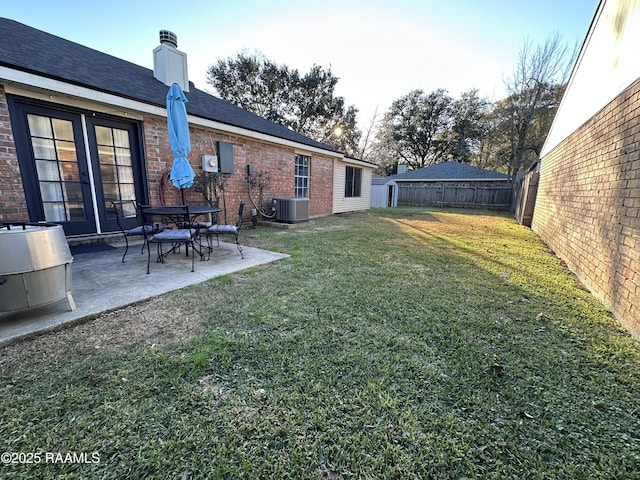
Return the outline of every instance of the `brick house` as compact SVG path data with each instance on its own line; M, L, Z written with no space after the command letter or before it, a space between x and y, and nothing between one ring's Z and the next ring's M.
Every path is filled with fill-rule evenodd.
M176 38L161 38L161 43L154 51L154 70L150 70L8 19L0 18L0 134L0 221L51 221L63 224L67 236L98 235L118 230L109 207L111 200L131 198L149 204L180 204L180 191L166 181L173 159L167 133L166 94L173 81L181 85L188 99L187 107L192 148L189 158L196 174L203 169L203 156L226 154L225 171L228 181L225 195L228 212L235 212L240 202L250 205L247 177L248 171L270 171L271 183L267 199L281 197L308 197L310 217L333 214L334 208L334 169L343 163L344 155L331 147L294 132L197 89L188 81L186 55L178 50ZM203 201L203 197L192 189L187 189L185 202ZM368 164L361 162L356 168L373 169Z
M569 81L567 90L541 153L539 185L531 227L567 265L590 291L606 305L626 328L636 335L640 335L640 77L640 5L622 0L602 0L599 6Z

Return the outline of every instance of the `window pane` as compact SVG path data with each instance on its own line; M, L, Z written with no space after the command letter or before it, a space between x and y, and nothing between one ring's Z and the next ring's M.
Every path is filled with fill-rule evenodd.
M115 162L115 158L113 150L111 147L100 146L98 149L98 152L100 163L110 164L114 164Z
M74 142L60 141L56 141L57 152L59 160L73 161L74 162L77 160L75 146Z
M129 149L130 145L129 144L129 138L128 131L124 130L113 129L114 145L122 148Z
M68 202L69 214L70 220L85 220L84 206L82 202Z
M130 150L121 148L116 148L116 160L119 165L131 165L131 157Z
M77 163L69 162L60 162L60 165L63 178L64 181L75 181L75 182L79 181L79 175Z
M43 203L43 207L45 215L45 220L52 222L59 222L67 220L63 202L57 202L55 203Z
M121 187L120 191L122 200L135 200L135 192L134 185L132 184L122 184Z
M100 145L105 145L112 146L113 144L111 129L106 127L96 126L95 129L97 143Z
M63 197L61 188L60 183L55 182L40 182L39 185L40 185L41 197L43 201L62 201Z
M103 193L105 198L114 199L116 202L119 198L119 192L118 185L114 183L103 183Z
M58 163L54 161L40 160L36 160L36 167L39 181L45 181L50 180L56 181L60 180L60 176L58 168Z
M37 159L52 160L56 160L56 154L53 140L48 139L36 138L32 138L32 144L34 152L34 157Z
M345 169L345 197L360 197L361 193L362 169L354 167L347 166Z
M55 138L59 140L73 141L74 138L72 126L72 122L67 120L56 119L52 119L54 134Z
M60 222L76 219L85 219L82 190L78 160L78 155L74 138L73 122L69 120L36 115L27 115L31 143L35 158L36 172L40 194L46 220Z
M133 183L133 173L131 168L126 166L122 167L117 167L118 175L118 181L121 183Z
M29 129L31 136L36 136L40 137L53 138L51 127L50 119L48 117L44 117L35 115L27 115L29 127Z
M100 166L100 170L103 183L116 183L116 169L115 165L101 164Z
M122 204L122 211L124 216L133 217L135 217L137 213L133 204L129 203L124 203L126 204Z
M68 182L64 184L64 186L67 200L74 201L81 201L83 197L82 196L81 185L78 183L70 183Z

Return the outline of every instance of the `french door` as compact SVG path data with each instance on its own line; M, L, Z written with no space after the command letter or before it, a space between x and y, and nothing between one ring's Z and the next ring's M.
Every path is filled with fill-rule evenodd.
M14 134L23 183L27 200L30 221L45 221L63 224L66 235L76 235L109 232L118 230L111 207L111 201L132 199L144 202L147 197L146 182L139 138L140 125L111 118L63 110L44 105L14 100L11 104Z

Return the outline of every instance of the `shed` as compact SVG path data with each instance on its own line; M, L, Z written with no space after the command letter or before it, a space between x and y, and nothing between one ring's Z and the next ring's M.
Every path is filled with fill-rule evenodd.
M372 179L371 194L371 208L383 208L396 207L398 200L398 185L391 177L384 177L382 178L376 178Z

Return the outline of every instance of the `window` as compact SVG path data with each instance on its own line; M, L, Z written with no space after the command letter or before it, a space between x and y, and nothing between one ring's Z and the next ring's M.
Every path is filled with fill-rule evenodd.
M361 197L362 168L348 166L346 167L345 190L345 197Z
M295 154L295 172L294 179L295 183L294 188L295 198L309 198L309 167L310 157L298 154Z
M85 212L82 196L80 176L72 122L68 120L31 114L27 114L31 144L35 160L38 182L41 193L42 203L46 221L61 222L85 219Z
M107 211L111 214L110 201L136 200L130 142L127 130L103 126L96 126L95 130L104 199Z

